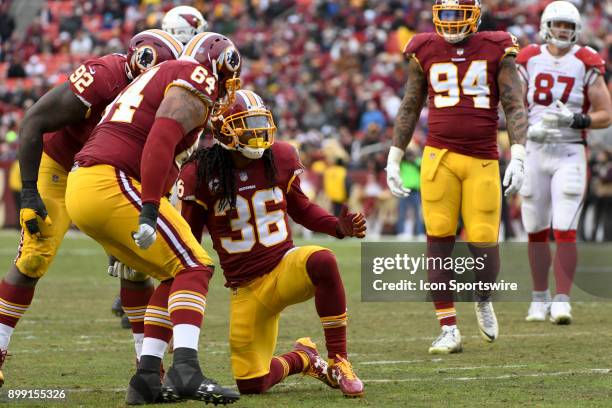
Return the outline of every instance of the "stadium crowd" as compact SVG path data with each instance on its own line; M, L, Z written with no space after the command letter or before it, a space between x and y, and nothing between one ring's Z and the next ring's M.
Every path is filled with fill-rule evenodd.
M433 31L430 0L349 1L343 2L308 0L189 1L147 0L58 0L45 2L23 32L18 32L15 17L10 14L12 0L0 0L0 161L15 160L19 122L25 110L51 87L64 80L81 61L89 56L124 51L123 46L132 35L144 29L159 27L163 14L177 4L191 4L200 10L209 22L209 30L226 34L236 42L245 60L242 73L243 84L263 96L274 112L280 138L295 141L308 172L303 188L318 202L329 205L347 202L353 207L363 209L368 217L372 233L398 233L408 237L423 234L418 202L420 149L427 134L425 109L401 174L405 184L416 192L402 203L390 195L384 180L384 167L395 115L399 106L405 81L405 63L401 53L403 46L415 32ZM517 36L522 46L537 41L539 17L548 0L483 0L484 12L481 30L507 30ZM592 180L588 203L593 205L592 218L603 222L612 199L612 170L608 164L612 148L612 137L597 137L591 148ZM609 32L612 10L609 3L592 0L573 0L582 12L584 23L582 43L597 49L608 63L608 75L612 68L612 36ZM504 215L505 239L521 234L518 198L506 203ZM502 168L507 158L507 142L502 125L500 135ZM591 239L597 233L591 228L584 236ZM606 228L605 236L612 240L612 228Z

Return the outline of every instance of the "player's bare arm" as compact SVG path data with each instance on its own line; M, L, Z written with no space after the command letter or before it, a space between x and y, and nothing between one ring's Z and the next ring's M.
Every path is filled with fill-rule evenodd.
M179 86L171 86L168 90L161 104L156 113L156 117L163 117L173 119L182 125L185 134L196 128L204 126L207 113L209 107L203 100L199 98L191 92Z
M612 122L612 103L609 91L601 74L590 88L589 86L588 97L591 104L591 110L588 115L591 120L590 128L595 129L600 129L609 127Z
M419 64L415 58L411 58L408 65L408 78L405 89L405 93L396 117L393 130L393 146L397 147L404 151L409 143L417 123L427 95L427 84L425 76Z
M20 223L24 231L38 238L41 238L41 231L38 223L37 216L43 219L48 226L52 223L37 189L38 174L43 148L43 134L83 120L87 116L88 108L71 90L67 82L56 87L41 97L25 114L20 131L21 142L19 152L19 161L23 188L21 193L22 199L22 207L20 211Z
M528 118L526 109L524 103L524 89L515 64L515 58L511 56L504 57L501 63L497 81L500 92L500 99L505 114L508 133L511 144L524 144L528 125Z
M19 152L21 175L23 182L36 181L38 177L38 170L43 148L43 133L55 131L66 126L83 120L86 116L88 108L71 90L67 82L54 88L39 99L25 114L20 131L20 138L21 142Z
M406 84L405 93L396 117L393 130L393 143L388 154L386 172L387 170L387 184L392 194L398 197L407 197L411 191L403 186L400 175L400 164L406 149L411 139L427 95L427 82L423 71L416 58L411 58L408 65L408 80Z

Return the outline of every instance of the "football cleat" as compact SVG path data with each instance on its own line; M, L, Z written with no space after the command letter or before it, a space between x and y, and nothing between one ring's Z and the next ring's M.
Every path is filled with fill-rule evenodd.
M545 321L548 316L550 312L551 304L550 302L532 301L529 308L528 313L525 319L526 321L533 322Z
M162 382L161 393L163 402L177 402L188 399L202 401L216 405L220 404L222 405L231 404L239 400L240 396L238 392L228 388L223 387L213 380L204 376L201 372L198 362L186 362L172 365L164 377Z
M483 339L488 342L493 342L499 335L497 320L494 309L491 301L479 301L475 303L475 311L479 328L479 331Z
M126 405L141 405L162 402L161 385L161 381L160 372L156 372L143 370L137 370L130 380L127 391L126 398Z
M7 350L0 350L0 387L4 386L3 385L5 380L3 370L2 372L2 367L7 356L9 355Z
M126 329L131 329L131 325L129 319L127 315L125 315L121 317L121 321L120 324L121 328Z
M560 295L556 295L553 301L550 308L550 321L555 324L564 325L570 324L572 321L571 310L571 306L569 301L554 300L559 298Z
M329 381L333 384L334 388L340 388L344 396L351 398L362 397L364 394L364 386L362 382L355 373L350 362L337 354L336 357L328 369L328 373Z
M449 326L445 325L441 327L441 332L439 336L433 341L429 349L429 354L444 354L457 353L462 351L462 346L461 335L459 329L455 326Z
M306 357L307 362L304 366L303 374L309 376L318 380L333 388L338 388L337 383L333 383L329 380L328 373L328 364L319 354L315 343L308 337L297 339L293 350Z
M121 300L121 299L118 295L111 306L111 312L118 317L122 317L125 313L122 307Z

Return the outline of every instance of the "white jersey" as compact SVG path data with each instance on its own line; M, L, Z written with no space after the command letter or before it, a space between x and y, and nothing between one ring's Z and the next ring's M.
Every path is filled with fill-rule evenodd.
M527 97L529 124L532 125L541 121L543 112L556 109L556 101L560 100L573 112L587 113L589 109L588 87L593 85L598 76L604 73L604 61L592 48L574 45L568 53L561 57L555 57L550 54L546 44L540 45L531 45L521 50L516 60L520 77L528 87ZM585 135L585 131L569 128L561 129L563 142L583 142Z

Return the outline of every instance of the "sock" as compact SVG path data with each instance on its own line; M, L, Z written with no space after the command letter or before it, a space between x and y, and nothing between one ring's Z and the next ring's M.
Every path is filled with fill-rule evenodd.
M535 302L549 302L551 301L551 297L549 289L544 291L533 291L532 294L532 300Z
M440 326L449 326L456 325L456 311L454 307L453 294L448 290L439 290L435 291L430 291ZM455 236L445 237L434 237L427 235L427 259L451 257L453 251L455 240ZM432 262L428 266L428 282L445 283L448 289L453 272L442 268L437 268L444 262Z
M162 358L167 348L168 343L172 337L172 322L169 315L167 306L168 302L168 296L173 280L168 280L160 283L149 300L144 319L144 336L141 356L150 355Z
M13 285L8 283L3 279L0 283L0 350L6 350L8 346L14 328L20 319L30 306L35 292L35 287L25 287Z
M332 252L327 250L324 250L313 253L308 259L306 265L307 272L315 288L315 305L323 328L328 356L333 359L337 354L347 359L346 333L347 319L345 292L336 259Z
M205 313L206 297L209 281L212 275L212 269L208 267L199 267L192 269L186 269L178 273L174 278L168 299L168 310L174 329L174 349L181 348L191 348L197 351L201 324Z
M548 290L548 275L551 264L551 253L548 241L549 229L546 229L538 232L528 234L528 255L533 282L533 290L540 292Z
M572 230L565 231L553 230L556 243L556 250L554 264L554 271L556 283L556 293L559 294L569 295L573 282L576 270L577 262L576 231Z
M500 262L499 247L498 245L488 246L480 246L470 243L468 247L471 253L474 258L480 258L484 260L484 267L481 269L474 268L476 282L494 283L497 279L500 268ZM485 301L489 300L491 293L490 291L478 291L474 294L477 301Z
M137 290L125 288L120 288L120 296L123 309L128 317L131 327L133 333L144 333L144 321L146 309L150 299L154 292L154 287L148 286L141 290Z
M137 360L139 361L142 353L143 342L144 338L144 332L142 333L133 333L134 343ZM144 324L143 326L143 331L144 329Z
M279 357L273 357L270 363L270 372L264 376L250 379L237 379L236 381L240 394L260 394L264 392L274 385L280 383L288 376L302 372L304 363L298 352L291 352Z

